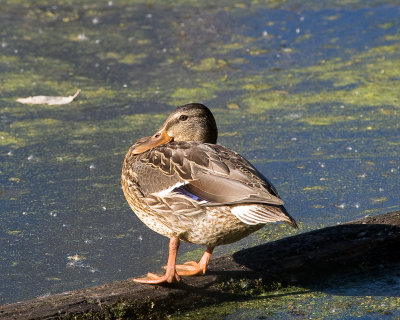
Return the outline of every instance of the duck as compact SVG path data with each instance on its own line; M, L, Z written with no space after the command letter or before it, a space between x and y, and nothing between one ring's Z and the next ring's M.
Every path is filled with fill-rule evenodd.
M217 143L218 131L215 119L209 108L199 103L190 103L176 108L167 118L163 125L151 136L141 138L132 145L126 155L122 167L121 182L124 195L131 208L140 220L152 230L169 238L169 254L164 276L149 272L144 278L135 278L134 281L147 284L177 283L185 276L192 276L205 274L213 251L216 246L232 243L241 239L258 230L268 223L284 222L298 229L296 221L289 215L277 191L270 181L243 157L234 151ZM198 262L190 261L180 265L176 264L180 241L206 246L206 250Z

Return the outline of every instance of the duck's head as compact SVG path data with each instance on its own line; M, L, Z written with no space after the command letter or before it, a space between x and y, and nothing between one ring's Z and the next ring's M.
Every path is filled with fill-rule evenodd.
M132 153L139 154L157 146L174 141L196 141L204 143L216 143L218 133L216 123L213 115L207 107L201 104L195 103L191 103L178 107L173 111L159 130L154 134L146 139L140 140L136 143Z

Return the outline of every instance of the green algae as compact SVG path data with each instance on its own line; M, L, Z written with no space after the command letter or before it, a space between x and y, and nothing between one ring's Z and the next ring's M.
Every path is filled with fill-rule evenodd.
M290 236L295 235L298 231L293 228L285 223L281 223L277 224L267 225L255 233L254 237L258 240L258 244L274 241ZM301 222L299 222L299 227L302 231L304 228Z
M216 93L218 89L216 85L212 83L202 83L201 86L193 88L179 88L174 91L171 95L171 99L170 104L175 105L179 105L192 102L196 102L201 101L205 102L216 98Z
M263 112L266 110L277 108L282 108L290 104L287 98L288 96L288 92L279 90L273 90L257 94L252 94L242 100L242 104L246 106L249 112Z
M104 53L99 53L98 56L100 59L105 60L111 59L123 64L127 64L129 65L142 63L143 61L147 56L147 54L143 52L135 54L131 53L124 55L120 55L119 53L115 52L108 52Z
M316 81L324 81L330 83L334 87L327 90L293 94L289 91L273 90L260 90L242 98L242 103L252 112L259 112L274 108L306 107L307 105L319 103L335 103L362 106L376 106L389 105L399 107L400 99L398 88L398 80L394 80L400 72L400 61L397 57L391 58L379 56L381 54L396 54L399 50L399 43L375 47L364 53L358 54L347 60L336 58L329 61L323 61L319 64L299 70L293 70L293 73L283 74L283 78L273 79L267 75L264 81L260 78L257 82L282 83L285 77L292 87L302 82L298 77L312 78ZM356 86L350 90L344 90L343 87Z
M299 120L312 126L329 126L333 124L339 123L347 121L352 121L358 118L355 116L342 116L326 115L324 116L301 118L303 119Z
M327 189L327 187L326 186L322 186L318 185L316 186L308 186L303 188L304 191L322 191Z
M10 132L0 132L0 145L8 145L17 148L24 146L34 145L39 142L44 141L50 136L54 139L63 140L67 137L71 137L68 143L81 145L90 144L93 138L101 133L113 135L116 132L129 132L133 134L140 135L143 127L151 126L155 129L162 124L165 115L134 114L104 121L100 124L96 125L90 122L68 122L52 118L45 118L33 120L16 121L9 126ZM68 152L58 155L65 160L73 157L72 155L68 156ZM151 134L150 130L148 133Z
M227 66L227 62L225 60L221 59L217 59L213 57L209 58L202 59L198 64L194 64L188 63L185 65L190 69L196 71L204 71L217 70L223 68Z
M24 145L23 140L19 138L14 136L7 132L1 132L0 130L0 146L4 146L21 147Z
M143 53L140 53L136 54L128 54L122 57L120 61L120 63L127 64L139 64L143 62L143 61L147 56L147 54Z
M347 296L335 295L331 296L325 293L315 292L299 287L284 287L276 290L263 292L262 294L254 295L249 299L243 301L222 303L223 304L201 308L197 310L180 314L174 314L169 318L174 320L193 319L223 319L230 315L236 319L260 318L271 317L275 319L302 318L313 318L320 319L335 318L358 317L368 314L373 314L376 318L396 315L398 316L398 307L400 300L398 297L375 297L371 296L361 297L353 297L350 302Z
M333 103L362 106L377 106L388 105L400 107L400 94L398 90L398 81L393 81L393 77L400 72L400 59L394 59L388 60L384 59L373 64L366 63L363 67L359 63L350 70L347 63L334 61L323 63L322 65L305 68L299 72L303 73L307 77L309 73L316 79L323 81L328 81L332 83L333 87L337 89L295 94L283 91L265 91L258 94L253 94L248 97L243 99L243 103L248 107L250 111L260 111L272 108L279 108L297 106L306 106L310 104L323 103ZM343 90L343 86L348 86L353 84L357 87L350 90ZM343 68L347 69L345 72Z
M392 28L395 24L394 22L385 22L387 23L379 24L378 26L383 29L388 29Z
M400 34L397 34L393 35L387 35L383 37L383 40L388 41L399 41L400 39Z
M75 315L65 318L71 320L79 320L122 319L135 319L139 320L152 319L152 320L165 319L167 316L165 311L168 307L164 304L155 304L151 299L147 298L145 303L138 307L135 302L128 302L122 301L113 306L102 306L98 312L92 312ZM93 304L98 303L95 301L89 301L87 302Z
M178 263L184 263L188 261L198 261L204 252L205 250L205 248L197 248L197 249L186 252L178 257Z
M382 197L378 198L371 198L371 201L375 203L380 203L388 201L388 198L386 197Z
M236 110L240 109L240 106L238 104L234 103L228 103L227 106L227 108L232 110Z

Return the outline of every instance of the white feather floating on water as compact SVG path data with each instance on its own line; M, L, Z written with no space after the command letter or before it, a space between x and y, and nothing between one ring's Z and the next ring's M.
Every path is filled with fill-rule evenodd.
M20 98L16 100L18 102L24 104L40 104L57 105L61 105L70 103L80 94L81 90L79 88L74 95L65 97L59 96L32 96L25 98Z

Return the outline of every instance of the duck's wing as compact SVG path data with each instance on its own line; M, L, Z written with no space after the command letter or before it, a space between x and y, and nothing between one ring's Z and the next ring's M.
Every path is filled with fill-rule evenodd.
M284 205L276 190L268 180L260 173L245 159L235 152L223 146L193 142L174 142L153 149L139 156L135 169L139 174L137 176L145 194L166 194L176 192L190 197L198 202L207 203L208 206L250 203L254 203L278 205Z
M237 153L223 146L208 144L202 144L192 149L192 153L188 156L188 160L194 161L198 163L195 167L194 174L196 179L187 186L189 190L212 203L219 204L258 203L263 204L284 205L273 185L244 158Z
M284 221L296 227L296 222L287 212L276 190L268 180L260 173L245 159L235 152L223 146L193 142L175 142L157 147L139 155L134 165L137 182L143 194L144 199L162 219L167 219L166 224L176 220L177 225L189 225L192 217L204 213L205 207L213 206L232 205L232 214L247 224L266 223L276 221Z

